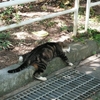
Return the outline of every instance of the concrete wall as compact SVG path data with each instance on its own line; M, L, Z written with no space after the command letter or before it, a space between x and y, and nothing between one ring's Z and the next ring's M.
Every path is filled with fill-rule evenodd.
M8 93L27 84L32 81L35 81L34 77L33 79L34 68L31 66L20 72L12 74L7 73L8 70L11 69L15 68L19 66L19 64L15 64L1 70L0 71L0 96L4 96L3 95ZM78 62L92 55L93 55L94 52L100 52L100 46L94 41L89 41L87 40L86 42L82 43L74 43L70 45L71 47L71 51L68 55L66 52L66 56L67 54L69 59L72 63ZM46 76L52 73L53 72L65 67L66 67L65 63L59 58L57 58L53 59L50 63L49 61L46 71L44 73L45 77Z

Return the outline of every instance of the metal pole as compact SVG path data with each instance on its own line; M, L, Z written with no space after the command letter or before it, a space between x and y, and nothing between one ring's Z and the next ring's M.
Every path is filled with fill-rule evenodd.
M78 14L79 4L79 0L75 0L75 9L76 9L74 13L74 24L73 31L73 35L74 37L77 33L77 28L78 24L77 26L78 22Z
M90 10L91 4L91 0L87 0L86 11L86 15L85 28L85 33L87 31L89 22Z
M4 26L0 27L0 31L3 31L8 29L17 27L21 26L32 23L38 21L44 20L50 18L51 18L62 15L76 11L75 10L75 8L72 8L72 9L59 12L50 14L36 18L23 21L22 21L19 23L12 24L7 26Z
M96 2L91 3L91 7L95 6L100 4L100 1Z
M38 0L15 0L13 1L9 1L0 3L0 8L12 6L20 4L23 4L36 1Z

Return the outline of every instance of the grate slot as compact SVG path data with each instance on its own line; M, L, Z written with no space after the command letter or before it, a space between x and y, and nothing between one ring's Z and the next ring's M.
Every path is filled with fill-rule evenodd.
M96 78L89 75L84 74L79 72L75 70L71 70L71 69L69 70L54 76L49 79L45 82L39 83L38 85L31 87L30 88L23 91L13 96L6 99L7 100L84 100L90 96L95 92L99 91L100 89L100 80L96 79Z

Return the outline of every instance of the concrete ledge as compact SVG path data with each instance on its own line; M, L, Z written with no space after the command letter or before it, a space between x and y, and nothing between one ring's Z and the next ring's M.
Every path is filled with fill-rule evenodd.
M33 76L34 71L34 67L31 66L20 72L14 74L10 74L6 72L10 69L11 69L15 68L19 66L19 64L15 64L15 65L10 66L1 70L0 71L0 96L4 96L3 95L8 93L27 84L32 81L34 81ZM69 54L65 54L68 55L69 60L74 63L77 62L78 62L92 55L93 55L94 52L100 52L100 47L95 41L91 41L87 40L86 42L83 43L85 44L81 43L75 43L71 44L71 52ZM56 58L54 59L50 62L49 63L45 72L44 73L45 76L49 75L53 72L65 67L66 66L64 62L59 58Z

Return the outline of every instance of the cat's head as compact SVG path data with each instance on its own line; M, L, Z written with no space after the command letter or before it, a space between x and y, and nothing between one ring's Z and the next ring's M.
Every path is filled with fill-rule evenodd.
M68 52L69 54L70 50L70 46L69 45L72 41L72 40L68 38L69 39L62 41L64 42L61 42L60 46L61 44L62 48L63 52Z
M68 47L66 47L62 48L63 52L68 52L69 54L70 50L70 46Z

